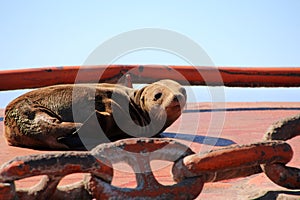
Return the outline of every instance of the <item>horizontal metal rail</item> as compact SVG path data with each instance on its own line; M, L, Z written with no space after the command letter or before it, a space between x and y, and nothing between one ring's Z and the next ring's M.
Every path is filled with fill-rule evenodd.
M99 82L103 82L116 83L121 77L127 73L131 75L133 83L148 83L163 79L172 79L183 84L220 86L237 87L300 87L300 67L284 67L280 68L262 67L203 67L187 66L153 65L96 65L94 66L66 66L41 68L10 70L6 70L0 71L0 90L8 90L34 88L58 84L82 83Z

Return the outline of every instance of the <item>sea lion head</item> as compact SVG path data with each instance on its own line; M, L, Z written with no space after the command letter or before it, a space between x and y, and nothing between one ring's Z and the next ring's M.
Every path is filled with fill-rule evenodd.
M135 100L139 105L142 109L148 113L152 119L159 120L165 120L164 128L170 126L181 114L184 107L186 103L186 92L185 88L178 83L172 80L166 79L167 80L162 80L153 83L139 90L135 94Z

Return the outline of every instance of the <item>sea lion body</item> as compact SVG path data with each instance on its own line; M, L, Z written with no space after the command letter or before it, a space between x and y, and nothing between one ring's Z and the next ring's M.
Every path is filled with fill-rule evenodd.
M150 137L156 136L174 122L180 115L183 107L186 101L186 94L184 88L176 82L169 80L163 80L148 85L143 88L138 90L115 84L94 84L60 85L47 87L38 89L27 93L15 99L6 107L5 114L5 136L9 145L41 149L87 149L86 142L92 141L92 146L96 145L100 142L96 140L100 131L105 134L100 137L105 137L109 140L103 140L104 142L133 137ZM84 138L88 138L85 142Z

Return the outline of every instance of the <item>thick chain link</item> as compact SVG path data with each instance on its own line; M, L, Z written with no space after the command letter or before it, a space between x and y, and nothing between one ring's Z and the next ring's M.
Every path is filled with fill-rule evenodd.
M199 176L203 176L205 182L213 182L222 180L247 176L261 172L260 164L275 163L286 163L291 160L293 153L291 147L286 143L279 141L272 142L266 142L248 145L233 145L229 147L220 149L203 154L195 154L185 157L181 162L177 162L172 170L175 180L180 180L191 177Z
M97 157L97 159L92 154L84 152L67 152L69 153L46 154L34 155L19 157L16 158L3 165L0 170L0 181L2 184L0 187L0 199L14 199L17 197L20 199L47 199L51 198L56 199L60 199L67 197L73 199L80 197L87 199L90 195L85 190L84 181L81 181L70 186L62 187L57 187L61 179L65 176L69 174L82 172L83 173L87 172L92 174L93 176L101 178L109 182L111 182L113 174L113 170L109 161L104 158ZM39 175L45 175L38 184L28 189L16 190L14 181L33 176L37 176Z
M102 144L88 152L72 152L34 155L18 157L4 164L0 169L0 199L79 199L152 199L194 199L199 195L205 182L213 182L228 179L247 176L263 172L275 183L287 188L300 189L300 169L286 166L293 156L292 147L284 141L292 138L300 134L300 115L276 122L264 136L264 142L246 145L234 145L209 152L205 154L196 154L185 145L170 139L140 138L128 139L106 144ZM137 188L121 188L111 185L113 174L113 163L126 162L132 167L136 175ZM172 174L176 184L169 186L162 185L154 177L150 164L151 160L164 160L174 162L172 169ZM14 181L38 175L45 175L37 185L28 189L17 189ZM58 186L61 179L66 175L80 172L89 173L82 181L66 186Z
M292 167L285 166L286 163L267 163L261 166L267 176L275 183L286 188L293 189L300 189L300 169ZM290 117L282 120L276 123L272 126L270 128L266 133L264 138L266 141L281 140L285 141L297 136L300 135L300 115L295 115L297 116Z
M118 199L195 199L200 193L203 186L203 182L201 177L197 177L183 180L178 183L171 186L165 186L159 183L154 176L150 164L150 160L158 160L175 161L188 155L195 154L188 147L172 140L166 139L129 139L114 143L101 147L102 151L98 151L99 148L93 150L98 152L97 155L106 155L105 159L109 159L112 163L125 162L131 166L136 173L137 187L133 189L115 187L103 180L93 177L92 178L89 184L89 188L93 196L97 199L111 199L109 198Z

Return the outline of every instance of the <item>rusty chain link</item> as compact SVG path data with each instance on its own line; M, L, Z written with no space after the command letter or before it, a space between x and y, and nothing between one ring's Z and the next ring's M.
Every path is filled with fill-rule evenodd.
M195 199L201 192L204 183L246 176L263 172L275 183L286 188L295 189L300 189L300 169L285 166L293 157L292 147L284 141L292 138L300 134L300 115L277 122L265 133L264 142L246 145L233 145L208 152L204 154L197 154L185 145L170 139L146 138L138 138L122 140L113 143L101 144L88 152L72 152L34 155L18 157L2 165L0 169L0 199L107 199ZM121 188L111 185L113 174L113 164L124 161L131 166L135 172L137 183L137 188ZM164 160L174 162L172 169L172 174L176 184L169 186L162 185L154 177L150 164L151 160ZM28 189L20 189L15 187L15 181L21 179L39 175L45 175L38 184ZM88 173L82 181L66 186L57 186L65 175L79 172Z
M300 169L292 167L285 166L286 163L268 163L261 166L265 174L275 183L286 188L293 189L300 189ZM266 133L264 138L266 141L281 140L285 141L297 136L300 135L300 114L295 116L289 117L277 122L272 126L270 128Z
M194 152L184 145L169 139L128 139L130 140L125 140L106 146L103 153L106 155L106 159L108 159L113 163L124 161L132 167L136 175L137 185L135 189L128 189L114 187L105 181L92 177L89 187L93 195L97 199L108 199L112 197L120 199L195 199L199 194L203 186L203 182L201 177L197 177L183 180L176 184L171 186L165 186L159 183L155 178L152 172L150 165L150 160L160 160L175 161L188 155L194 154ZM95 151L99 152L97 147Z
M247 176L261 172L259 165L269 163L286 163L291 160L293 153L291 147L286 143L279 141L272 142L266 142L248 145L233 145L227 148L224 148L213 151L206 154L195 154L188 156L175 164L172 170L175 181L197 176L202 176L205 182L213 182L228 179Z
M67 152L69 153L46 154L34 155L19 157L16 158L3 165L0 170L0 182L2 182L0 189L0 199L14 199L17 197L20 199L48 199L52 197L54 199L61 199L66 197L75 199L76 198L81 197L86 200L90 195L85 190L84 180L69 186L63 187L57 187L61 179L65 176L69 174L83 172L88 172L96 177L100 177L108 182L111 182L113 174L113 170L109 162L105 158L97 159L92 154L84 152ZM37 176L40 175L45 175L39 183L31 188L20 190L16 190L14 181L33 176Z

